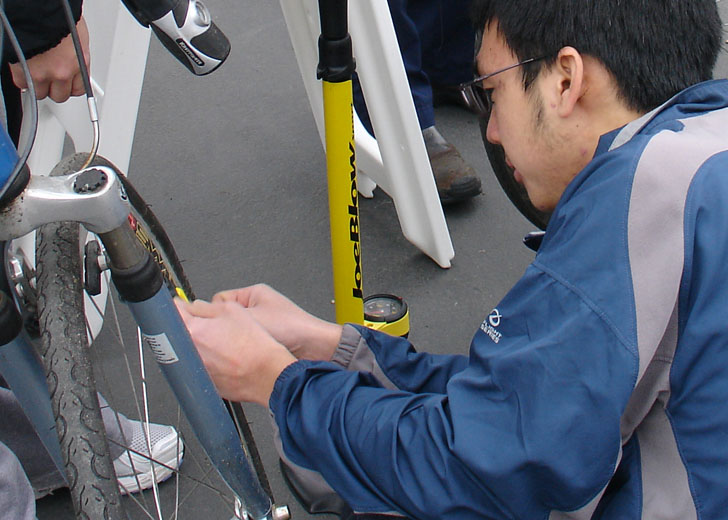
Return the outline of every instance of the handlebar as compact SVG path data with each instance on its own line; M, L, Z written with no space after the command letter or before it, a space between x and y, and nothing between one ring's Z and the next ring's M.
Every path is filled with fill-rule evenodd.
M218 68L226 59L230 51L230 44L227 38L214 23L206 6L200 0L121 0L138 22L144 26L150 26L163 45L184 65L195 75L206 75Z

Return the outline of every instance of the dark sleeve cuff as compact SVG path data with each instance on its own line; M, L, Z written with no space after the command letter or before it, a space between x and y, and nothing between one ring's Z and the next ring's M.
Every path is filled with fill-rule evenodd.
M6 12L26 59L31 58L49 50L58 45L70 32L61 3L30 0L16 0L6 3ZM18 58L7 36L4 38L3 53L3 59L12 63L17 62ZM77 24L82 14L82 0L70 0L73 17Z
M300 360L287 366L279 375L275 382L274 387L269 400L269 408L275 416L275 403L281 399L281 395L289 381L308 368L313 363L305 360Z

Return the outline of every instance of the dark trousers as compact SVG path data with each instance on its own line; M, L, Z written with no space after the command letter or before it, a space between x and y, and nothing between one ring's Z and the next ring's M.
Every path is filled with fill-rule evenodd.
M421 129L434 125L432 85L455 85L467 81L473 77L473 65L475 53L474 32L469 16L470 0L389 0L389 7ZM355 77L354 86L354 102L357 113L368 131L373 134L372 128L359 83Z
M0 67L0 87L2 91L2 101L4 104L5 115L8 133L17 147L22 120L22 107L20 95L20 90L14 85L8 63L4 62Z

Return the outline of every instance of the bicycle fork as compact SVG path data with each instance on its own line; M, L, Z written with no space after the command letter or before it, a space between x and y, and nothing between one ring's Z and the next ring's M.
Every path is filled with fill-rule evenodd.
M111 264L112 279L120 295L129 307L139 327L142 341L152 352L208 456L224 480L242 501L244 511L241 518L282 520L283 510L274 510L270 499L262 489L241 446L240 439L227 411L204 367L175 306L170 292L163 282L159 268L127 225L99 236L106 248Z
M99 236L109 257L112 279L121 297L129 307L139 327L142 340L150 349L177 398L183 411L210 460L236 496L236 517L248 520L286 520L290 516L286 507L274 507L271 500L263 490L248 460L230 416L215 388L183 323L157 264L138 240L128 223L129 206L123 189L114 170L107 167L95 166L69 175L57 177L33 177L23 194L8 205L0 215L0 241L17 238L50 221L69 220L81 222L85 227ZM18 320L5 297L0 302L14 324ZM12 345L20 331L14 326L15 335L6 342Z

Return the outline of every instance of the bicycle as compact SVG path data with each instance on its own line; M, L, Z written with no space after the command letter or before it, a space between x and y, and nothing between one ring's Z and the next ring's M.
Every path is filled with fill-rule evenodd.
M29 149L17 155L4 129L0 134L0 239L4 276L0 276L0 349L4 376L20 399L32 403L26 409L55 461L65 467L76 514L83 518L122 518L128 506L145 506L146 497L120 500L97 400L94 371L103 363L91 358L88 340L105 341L111 333L89 326L89 310L103 313L103 305L93 300L104 296L102 280L111 278L138 328L138 343L149 346L208 457L191 469L202 470L203 477L176 472L170 500L178 507L192 494L223 499L220 509L205 509L212 515L218 511L236 518L287 519L287 508L274 506L241 405L220 400L173 305L173 296L194 297L179 261L161 225L128 180L109 162L92 154L74 155L60 162L49 176L31 175L24 165ZM36 254L18 249L16 239L38 228ZM161 507L168 498L154 485L152 511L143 513L149 518L162 517ZM184 469L198 444L186 438ZM128 324L122 317L116 327L116 334L124 344L122 328ZM39 343L45 368L40 369L35 348ZM146 371L144 359L140 363L142 380ZM112 298L109 305L116 316L116 307ZM232 497L221 488L232 487ZM14 49L24 63L16 41ZM115 408L124 402L109 400ZM57 428L61 440L52 438ZM28 84L33 84L25 67Z

